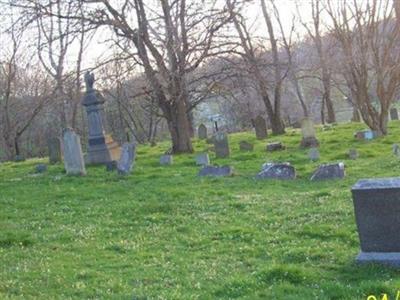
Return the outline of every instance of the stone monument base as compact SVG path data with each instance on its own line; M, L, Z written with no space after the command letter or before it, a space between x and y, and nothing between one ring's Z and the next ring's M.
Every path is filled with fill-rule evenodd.
M306 138L303 138L300 146L303 148L312 148L319 147L319 141L314 137L310 137Z
M358 256L356 258L356 262L361 264L368 263L375 263L387 265L395 267L400 267L400 252L360 252Z
M84 159L85 159L85 164L88 165L105 164L114 161L118 161L120 157L121 153L121 149L119 145L115 142L113 140L110 136L106 136L105 143L97 145L91 145L89 140L89 147Z

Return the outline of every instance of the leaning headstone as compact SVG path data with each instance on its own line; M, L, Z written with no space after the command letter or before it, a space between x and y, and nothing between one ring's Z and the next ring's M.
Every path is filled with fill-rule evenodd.
M117 166L118 162L114 160L113 161L107 162L106 165L106 171L108 172L112 172L116 170L117 170Z
M81 145L80 138L72 129L68 128L63 131L64 160L64 164L67 175L86 175L86 172Z
M165 154L160 157L160 164L163 165L172 165L173 163L173 156L169 154Z
M285 148L282 144L281 142L271 142L273 143L268 143L266 147L266 150L269 152L277 151L282 150L286 149Z
M246 141L240 141L239 143L239 147L241 151L253 151L254 147L254 145Z
M391 120L399 120L398 112L397 108L391 108L390 111L390 116Z
M216 177L223 176L232 176L233 174L233 168L229 166L205 166L199 171L198 176L218 176Z
M222 132L217 132L214 136L214 144L216 156L218 158L224 158L229 157L230 153L229 146L228 138L227 134L226 134Z
M304 118L301 123L301 128L302 136L301 147L306 148L314 147L318 147L319 143L316 137L316 134L313 121L309 118Z
M327 164L323 164L319 166L317 170L315 171L310 179L312 181L320 180L335 179L340 179L345 177L345 172L344 165L341 161L340 163Z
M257 174L256 178L259 179L275 179L286 180L295 179L296 177L296 172L294 167L289 164L291 163L267 163L263 164L261 172Z
M61 162L62 158L61 150L61 146L60 139L58 138L51 138L48 141L49 164L55 164Z
M201 153L196 156L196 165L200 165L205 166L209 165L210 163L209 155L206 153Z
M361 251L355 260L359 263L367 263L371 262L385 264L397 267L400 267L400 224L399 220L400 208L400 178L381 178L377 179L364 179L359 181L353 186L352 191L353 201Z
M47 165L45 164L39 164L35 166L35 172L38 173L43 173L47 171Z
M202 140L203 139L207 139L207 128L204 124L200 124L198 128L198 138Z
M134 164L135 158L136 152L135 154L136 147L134 143L124 143L122 147L121 154L120 158L117 164L117 166L118 174L122 175L126 175L131 173Z
M254 121L254 126L256 134L256 138L261 140L267 138L267 128L265 119L260 115L256 117Z
M355 149L351 149L348 151L348 155L349 159L356 160L359 156L359 154L357 150Z
M400 157L400 148L398 144L393 144L392 149L393 153L395 156Z
M320 154L318 149L316 148L311 148L309 151L309 159L314 162L314 161L318 161L320 158Z

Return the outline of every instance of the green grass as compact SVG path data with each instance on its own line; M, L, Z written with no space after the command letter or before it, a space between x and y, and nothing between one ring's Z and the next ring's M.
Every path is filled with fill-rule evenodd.
M266 141L257 141L251 132L230 135L231 155L230 159L216 159L211 155L212 163L233 165L237 176L226 178L200 178L196 176L198 169L194 163L194 154L175 156L173 166L159 167L158 157L171 146L166 142L155 147L139 146L136 166L133 173L125 178L106 172L104 167L89 167L87 177L78 178L64 176L62 165L50 166L47 174L34 176L34 165L45 160L31 160L21 163L0 163L0 298L77 299L357 299L367 299L368 294L388 293L392 300L400 286L400 271L386 267L370 265L360 267L353 262L360 248L354 218L350 188L359 178L400 176L400 161L391 154L391 144L400 142L400 122L391 122L389 136L369 142L355 140L352 135L355 130L365 128L362 124L339 125L328 131L317 131L321 145L321 161L313 163L307 159L307 150L299 150L300 132L289 129L286 135L281 137L269 137L267 141L282 141L288 149L273 154L265 152ZM254 181L254 176L265 161L289 161L297 168L298 179L294 181ZM340 181L310 182L309 178L318 163L344 160L346 167L347 178ZM255 142L255 152L239 152L239 141L244 139ZM347 160L346 155L349 148L357 148L361 157L355 161ZM208 148L203 140L194 142L197 153Z

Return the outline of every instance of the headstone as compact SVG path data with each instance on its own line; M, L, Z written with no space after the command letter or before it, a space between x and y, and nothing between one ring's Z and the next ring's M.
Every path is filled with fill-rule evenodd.
M257 139L263 139L267 138L267 128L265 119L260 115L256 117L254 121L254 125Z
M205 139L207 139L207 128L204 124L200 124L198 128L198 138L202 140Z
M316 148L311 148L309 151L309 159L312 161L318 161L320 158L320 154L318 149Z
M205 166L199 171L198 176L232 176L233 174L233 168L229 166Z
M49 164L55 164L61 162L62 160L61 146L60 139L58 138L50 138L48 141Z
M341 161L340 163L327 164L323 164L319 166L317 170L315 171L310 179L312 181L322 180L333 179L341 179L345 177L345 172L344 165Z
M291 163L265 163L267 164L263 164L261 172L257 174L256 178L259 179L275 179L286 180L295 179L296 177L296 172L294 167L289 164Z
M111 162L107 162L106 165L106 171L108 172L112 172L116 170L117 170L117 166L118 162L116 161L109 161Z
M391 108L390 110L390 114L391 120L399 120L398 112L397 108Z
M375 131L369 130L363 130L355 133L354 136L356 139L363 140L371 140L377 137L377 135Z
M38 173L43 173L47 171L47 165L45 164L39 164L35 166L35 172Z
M201 153L196 156L196 165L200 165L205 166L209 165L210 163L209 155L206 153Z
M88 150L85 158L86 164L104 164L111 161L119 159L121 152L119 145L114 141L110 135L105 134L105 131L103 123L103 108L104 100L99 100L97 96L96 91L93 87L94 81L94 75L88 72L85 74L86 92L82 104L86 108L89 134L88 135Z
M66 128L63 133L64 159L64 164L67 175L86 175L86 172L81 145L80 138L72 129Z
M253 151L254 147L254 145L246 141L240 141L239 143L239 147L241 151Z
M277 151L282 150L286 149L285 148L282 144L281 142L271 142L273 143L268 143L266 147L266 150L269 152Z
M349 159L356 160L359 156L359 154L357 150L355 149L351 149L348 151L348 155Z
M400 148L398 144L394 144L392 147L393 153L395 156L400 157Z
M224 158L229 157L230 153L229 146L228 137L226 133L221 132L217 132L214 136L214 144L216 156L218 158Z
M319 143L316 137L316 134L313 122L310 118L304 118L301 123L301 128L302 136L301 147L306 148L314 147L318 147Z
M400 178L381 178L377 179L364 179L359 181L353 186L352 191L356 222L359 236L361 251L356 259L357 262L362 263L372 262L390 265L400 267L400 224L399 220L400 210Z
M172 165L173 163L173 156L169 154L165 154L160 157L160 164L163 165Z
M122 147L121 155L117 165L118 174L122 175L126 175L131 173L134 164L135 158L136 152L135 154L136 147L134 143L124 143Z

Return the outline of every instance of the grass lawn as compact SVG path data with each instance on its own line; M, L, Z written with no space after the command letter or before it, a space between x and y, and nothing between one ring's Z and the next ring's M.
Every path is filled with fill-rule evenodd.
M367 295L388 293L389 299L394 299L400 287L400 271L382 266L358 266L353 262L359 248L350 189L359 178L400 176L400 160L392 154L392 143L400 143L400 121L390 122L390 135L370 142L354 140L353 135L354 130L366 128L361 124L339 125L328 131L317 130L321 145L321 160L317 163L309 162L306 150L299 150L300 131L288 129L285 136L269 137L267 141L282 141L288 149L273 154L265 152L266 141L256 141L253 133L239 133L230 135L231 157L227 159L216 159L211 155L212 162L220 165L229 164L235 168L236 176L228 178L200 178L196 176L199 168L194 165L194 155L175 155L173 166L161 167L158 161L160 156L169 146L168 141L155 147L139 146L135 169L131 175L122 177L106 172L104 167L88 167L88 176L80 178L64 176L62 165L49 166L48 172L43 175L34 176L34 166L45 159L28 160L22 163L0 163L0 298L41 299L73 298L79 299L367 299ZM297 168L298 179L294 181L255 181L253 178L265 161L289 161ZM344 161L346 168L346 179L340 181L310 182L309 177L320 162ZM240 152L238 143L243 139L256 143L254 152ZM356 161L348 160L346 154L349 148L357 148L361 157ZM210 147L205 142L195 140L196 153Z

